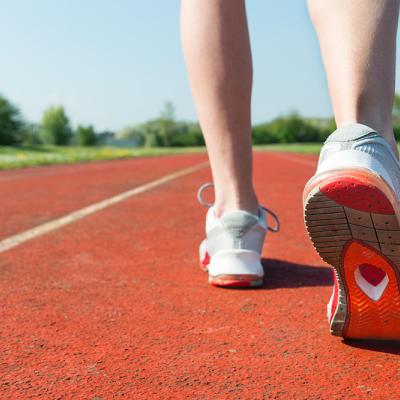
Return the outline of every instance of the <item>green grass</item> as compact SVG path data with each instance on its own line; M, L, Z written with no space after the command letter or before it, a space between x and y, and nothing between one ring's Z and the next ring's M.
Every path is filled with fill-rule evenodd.
M255 147L256 150L262 150L282 152L293 152L307 154L319 154L320 150L322 146L322 143L289 143L287 144L279 144L257 145Z
M60 164L104 160L110 160L144 156L157 156L164 155L200 152L206 151L204 147L168 148L130 148L108 147L90 147L68 146L49 146L25 147L6 147L0 146L0 169L7 169L45 165ZM295 143L293 144L282 144L260 145L255 146L255 150L278 151L286 151L310 154L318 154L321 147L320 143Z
M41 146L28 148L20 147L6 147L0 146L0 169L8 169L35 166L72 163L92 161L121 159L133 157L148 156L154 156L174 154L197 152L205 151L203 147L175 148L129 148L107 147L90 147L68 146Z

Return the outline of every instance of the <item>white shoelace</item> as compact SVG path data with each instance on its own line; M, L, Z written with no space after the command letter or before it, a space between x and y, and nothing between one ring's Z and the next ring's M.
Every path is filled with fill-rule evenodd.
M208 208L212 207L214 205L211 203L206 202L203 198L203 194L205 190L214 186L213 182L209 182L202 185L201 185L197 193L197 197L198 201L203 207ZM273 227L269 226L268 222L266 220L267 224L267 230L268 230L272 232L278 232L280 229L280 224L278 216L271 210L267 208L264 206L260 205L260 206L266 213L266 218L269 214L274 219L275 223Z

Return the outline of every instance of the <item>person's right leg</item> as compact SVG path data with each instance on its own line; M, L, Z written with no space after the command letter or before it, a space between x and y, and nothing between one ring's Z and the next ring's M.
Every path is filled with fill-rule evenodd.
M327 310L332 334L350 338L379 339L400 339L400 169L392 127L391 116L394 88L396 31L399 8L399 0L309 0L310 12L318 35L328 79L338 129L329 136L322 149L316 175L307 183L304 194L305 217L307 229L315 247L323 259L335 267L336 274L336 286Z
M389 143L397 155L397 145L394 138L392 123L392 110L394 93L395 71L396 37L399 6L399 0L308 0L310 14L317 33L327 76L336 123L339 128L350 123L361 123L369 126L379 132Z

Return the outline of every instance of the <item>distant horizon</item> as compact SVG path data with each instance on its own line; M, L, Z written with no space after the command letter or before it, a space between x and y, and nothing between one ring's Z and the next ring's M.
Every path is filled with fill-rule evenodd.
M74 126L92 124L97 131L118 131L127 126L139 124L156 117L167 100L175 104L177 120L198 121L191 95L181 49L179 33L179 1L159 2L156 9L153 3L125 0L111 5L107 0L68 0L32 2L28 0L16 0L3 4L0 20L0 35L7 38L7 57L3 56L0 65L1 80L0 93L19 107L24 117L32 123L39 123L44 110L54 103L63 105ZM276 117L296 111L306 118L332 118L332 110L317 40L307 12L306 2L276 3L246 2L253 53L254 77L252 112L254 125L269 121Z
M269 119L262 121L252 121L252 126L260 125L266 123L270 122L274 119L287 116L293 114L299 114L303 119L308 120L328 120L334 118L334 115L321 117L319 116L309 116L301 114L298 110L291 110L286 113L282 113L275 116ZM92 125L96 130L96 133L108 133L106 132L116 133L121 130L128 127L140 125L147 122L158 119L159 114L152 118L127 125L121 128L113 130L114 129L96 129L95 125L96 124L90 123L85 124L79 123L75 124L70 120L71 124L75 127L78 125ZM24 118L27 123L35 125L40 126L42 120L36 121L32 121L26 118L23 112L23 110L19 109L23 118ZM175 118L176 122L199 123L199 120L195 118L196 119ZM68 109L62 104L50 104L46 109L53 107L64 107L65 113L69 119ZM13 102L14 106L19 106L18 105ZM2 96L1 92L0 96ZM12 100L8 98L8 100Z

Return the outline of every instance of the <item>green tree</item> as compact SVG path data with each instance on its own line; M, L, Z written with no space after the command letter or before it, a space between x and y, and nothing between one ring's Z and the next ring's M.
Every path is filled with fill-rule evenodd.
M42 142L40 135L40 126L36 124L29 123L25 123L23 129L22 127L21 140L21 144L24 146L37 146L43 143Z
M163 146L164 144L163 138L161 137L160 130L159 120L158 119L154 120L151 120L141 124L134 127L134 134L140 141L140 145L144 145L146 147L150 147Z
M165 145L165 143L161 137L160 133L160 129L159 120L152 120L154 121L149 121L141 125L139 125L139 128L143 134L144 138L144 143L146 147L152 147L161 146Z
M4 97L0 95L0 145L15 145L20 143L22 139L22 130L24 126L24 122L19 109Z
M393 125L396 126L400 126L400 95L396 93L394 97L394 100L392 113Z
M329 135L337 129L336 123L334 118L329 118L331 119L327 119L323 125L321 124L317 126L316 126L319 130L319 136L318 140L319 142L323 142L327 139Z
M145 136L142 128L139 124L139 126L129 126L124 128L119 131L115 135L117 139L130 139L137 143L135 144L138 146L143 146L145 143Z
M278 143L282 141L282 137L274 132L271 131L268 123L264 123L264 124L257 125L252 128L252 132L253 142L255 144L263 144Z
M255 144L284 143L312 141L317 141L318 131L319 130L309 124L295 112L286 116L280 116L268 123L255 126L252 130L253 141Z
M97 136L93 126L91 125L83 126L85 125L79 125L76 130L76 134L77 140L79 145L84 146L93 146L97 144Z
M280 137L282 142L288 143L297 142L314 142L318 141L319 137L319 130L314 126L313 126L306 121L297 113L292 113L287 116L279 117L272 121L269 125L269 129L273 136Z
M68 144L72 136L72 131L69 120L65 112L64 107L60 106L52 106L45 111L43 115L41 127L41 135L45 143L57 145L64 145Z
M174 131L171 137L170 145L173 147L198 146L204 146L204 140L199 124L181 121L175 123Z
M400 95L396 93L394 99L392 114L393 129L396 140L400 141Z
M175 124L175 109L173 103L169 101L166 101L163 108L161 111L158 121L158 133L162 141L162 145L167 147L171 146L172 137L174 132Z

